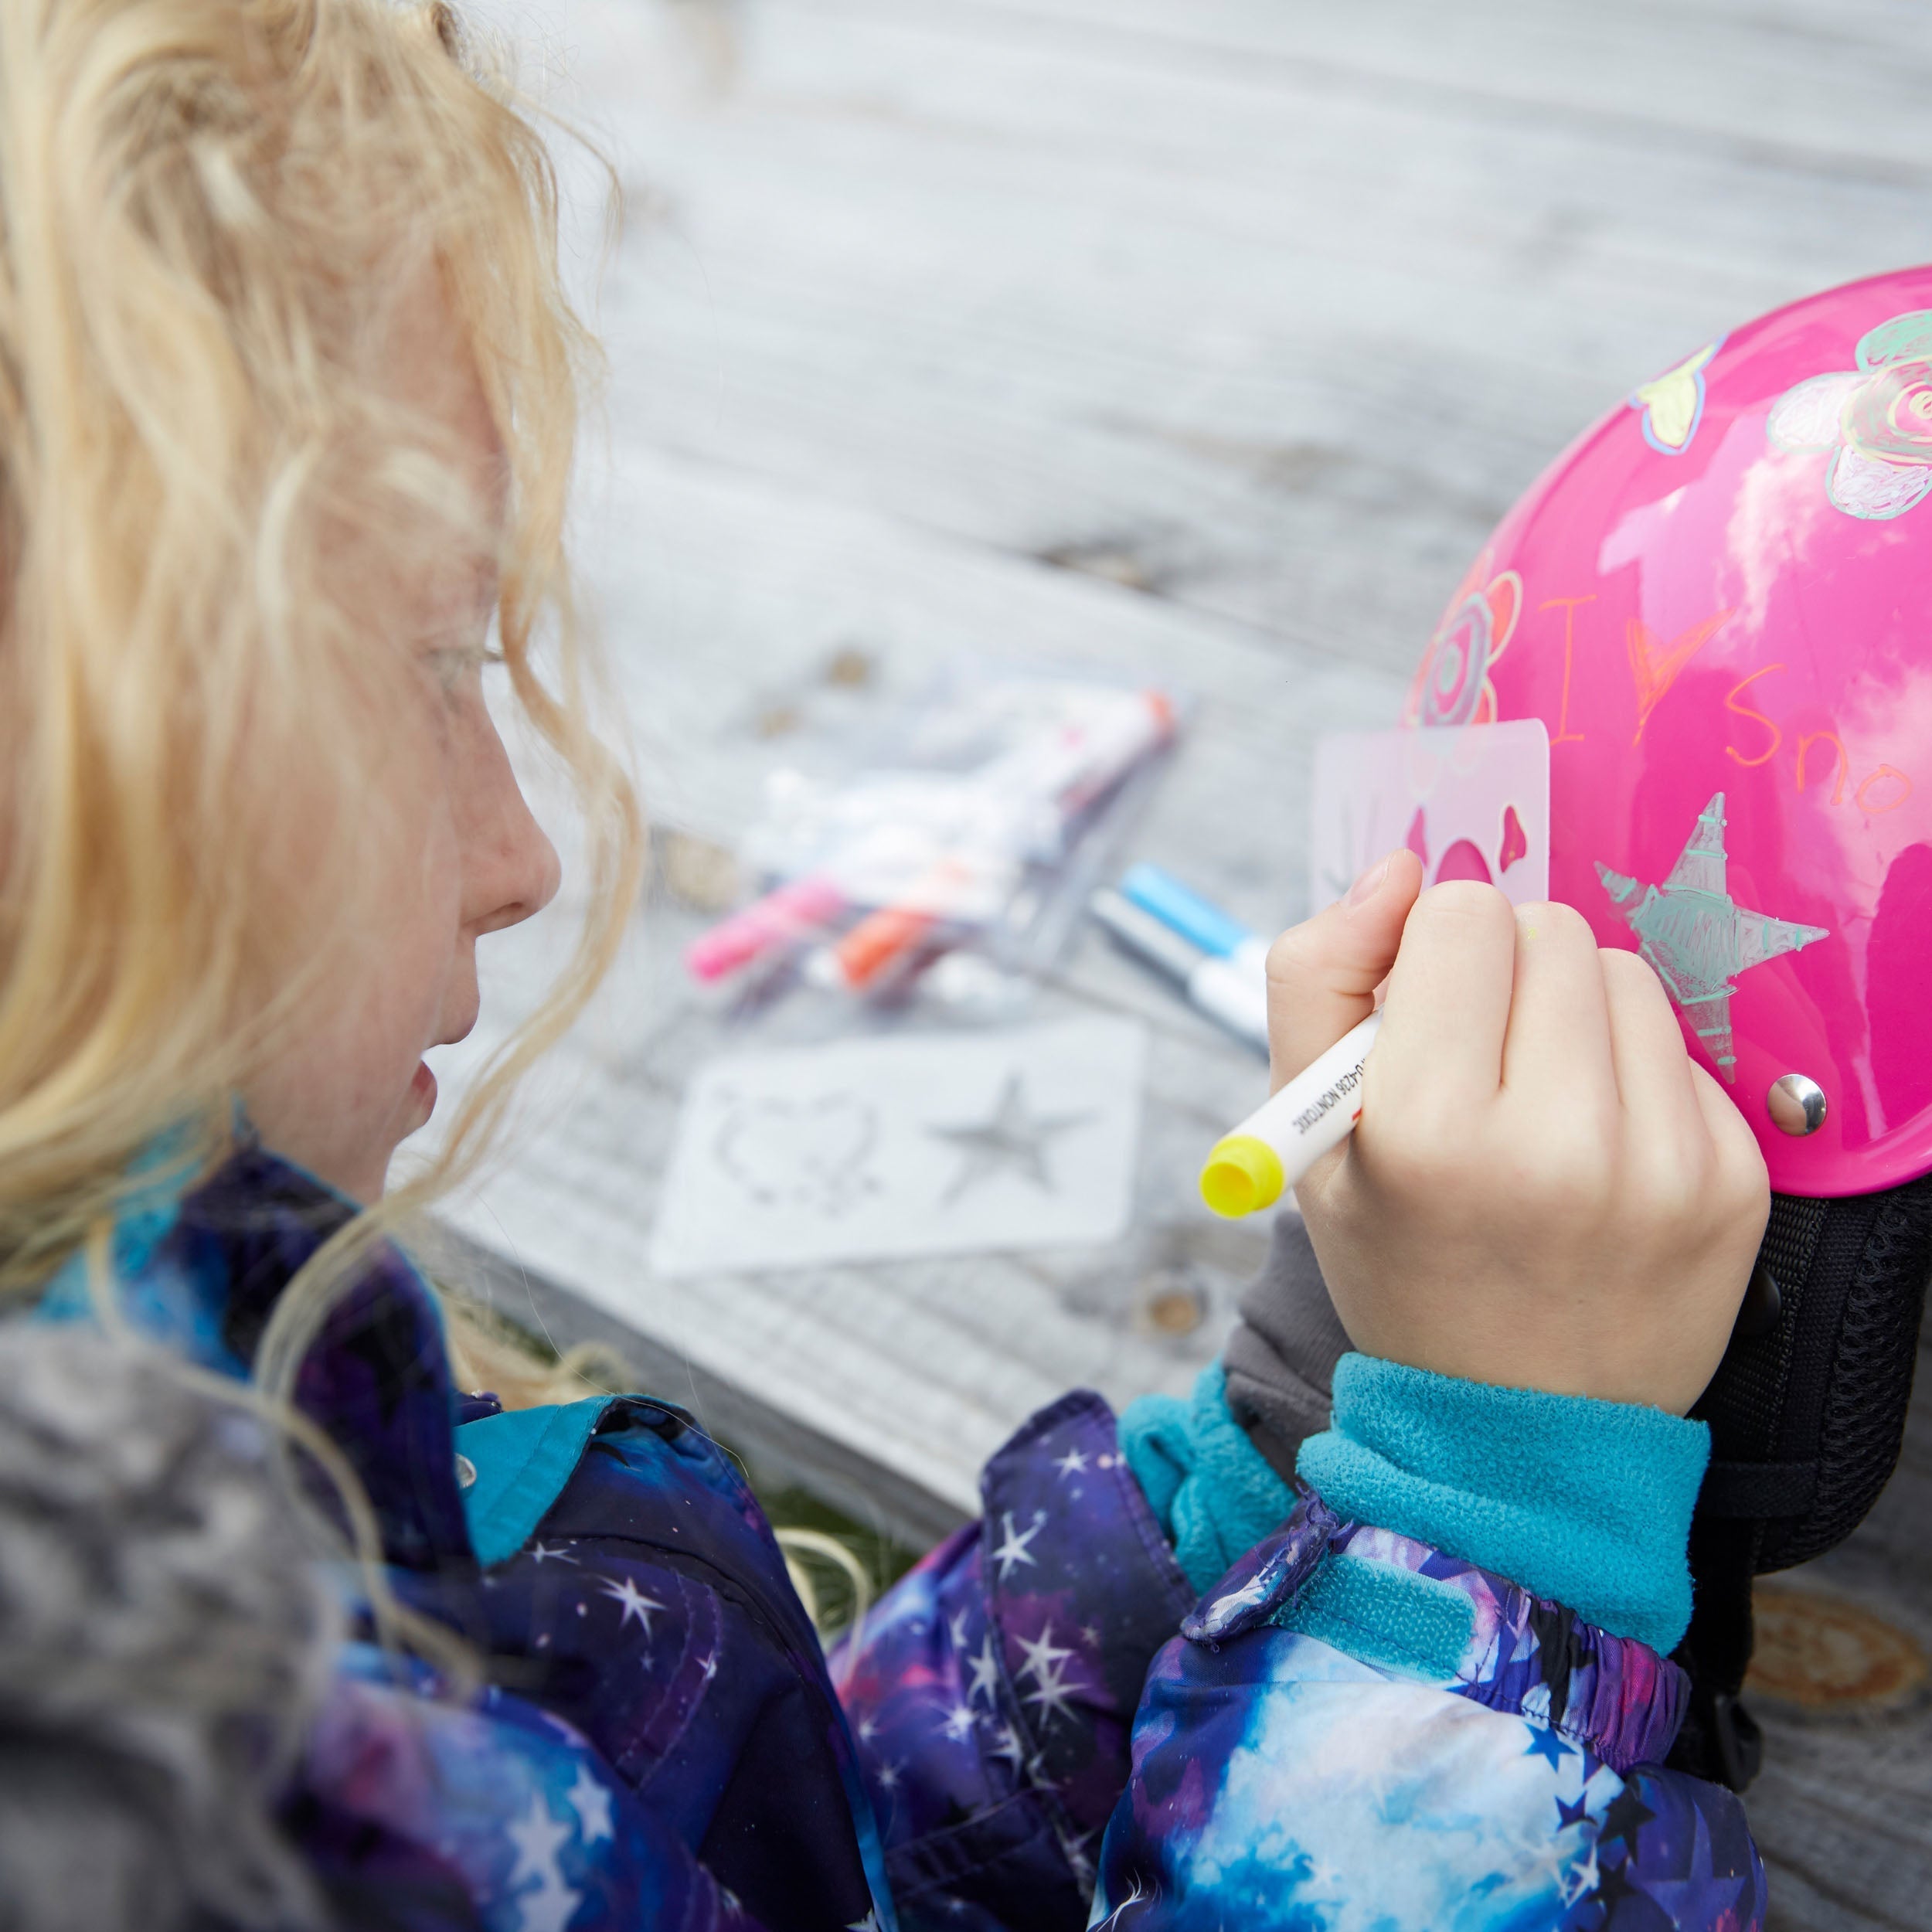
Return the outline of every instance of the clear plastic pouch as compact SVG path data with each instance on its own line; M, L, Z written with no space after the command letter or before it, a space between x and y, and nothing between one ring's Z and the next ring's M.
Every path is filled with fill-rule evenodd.
M996 978L1043 971L1060 948L1090 883L1176 733L1180 709L1174 694L1083 675L979 665L956 669L913 704L893 708L866 740L851 744L842 770L822 743L767 774L762 811L740 844L740 862L761 883L756 897L692 943L685 958L693 977L710 985L794 967L815 984L861 998L898 993L949 954L954 962L932 980L935 990L964 999ZM957 956L969 948L978 968Z

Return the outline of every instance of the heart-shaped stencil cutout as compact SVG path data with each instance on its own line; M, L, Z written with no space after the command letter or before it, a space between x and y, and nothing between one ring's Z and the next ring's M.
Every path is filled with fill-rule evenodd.
M1498 853L1497 871L1502 873L1528 855L1528 837L1514 804L1506 804L1504 809L1501 845Z

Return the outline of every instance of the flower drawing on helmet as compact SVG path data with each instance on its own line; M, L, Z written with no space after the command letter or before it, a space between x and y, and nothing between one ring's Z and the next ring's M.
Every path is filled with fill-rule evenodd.
M1787 390L1770 410L1766 427L1772 444L1788 452L1824 454L1825 491L1831 504L1845 513L1866 519L1890 519L1911 509L1932 489L1932 310L1898 315L1867 333L1857 345L1855 369L1811 377Z
M1404 706L1406 724L1447 728L1495 720L1497 696L1489 675L1513 638L1522 600L1522 580L1513 570L1492 574L1493 553L1485 549L1453 594L1427 648Z

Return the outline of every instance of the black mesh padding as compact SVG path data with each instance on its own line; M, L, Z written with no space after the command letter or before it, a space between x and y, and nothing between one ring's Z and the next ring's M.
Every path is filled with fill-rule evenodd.
M1760 1257L1777 1281L1783 1306L1775 1328L1756 1338L1735 1335L1711 1384L1692 1413L1713 1429L1712 1468L1699 1504L1700 1518L1760 1522L1753 1563L1760 1573L1807 1560L1844 1539L1867 1512L1896 1464L1910 1396L1927 1275L1932 1270L1932 1176L1881 1193L1826 1201L1775 1196Z
M1713 1454L1692 1529L1694 1617L1677 1657L1692 1677L1692 1702L1672 1764L1742 1789L1756 1769L1756 1728L1736 1701L1751 1653L1750 1577L1805 1561L1840 1543L1865 1516L1897 1463L1908 1409L1932 1252L1932 1176L1883 1192L1827 1202L1775 1196L1760 1257L1777 1282L1781 1307L1776 1328L1757 1337L1735 1335L1713 1382L1692 1413L1712 1427Z
M1865 1518L1897 1464L1910 1399L1932 1249L1932 1185L1922 1182L1878 1197L1879 1209L1844 1308L1820 1430L1818 1488L1809 1512L1794 1525L1770 1525L1757 1565L1760 1572L1808 1561L1842 1540Z
M1770 1333L1753 1339L1734 1335L1716 1376L1692 1413L1712 1427L1713 1461L1761 1463L1774 1459L1811 1269L1831 1202L1779 1195L1774 1198L1760 1256L1778 1284L1783 1304L1779 1322Z

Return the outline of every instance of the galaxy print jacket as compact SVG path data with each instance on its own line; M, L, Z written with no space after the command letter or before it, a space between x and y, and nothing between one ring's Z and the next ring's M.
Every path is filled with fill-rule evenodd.
M1189 1583L1099 1397L1076 1393L1036 1417L987 1465L984 1516L933 1551L828 1662L790 1584L771 1529L729 1460L673 1405L635 1396L511 1414L454 1390L434 1298L405 1259L385 1250L332 1315L301 1373L298 1401L344 1448L376 1509L393 1587L469 1640L490 1682L468 1702L448 1697L427 1670L359 1641L345 1648L283 1814L348 1925L416 1932L651 1932L1141 1928L1691 1928L1736 1932L1762 1923L1764 1880L1734 1799L1659 1769L1684 1701L1675 1665L1429 1546L1346 1520L1312 1493L1203 1597ZM198 1191L128 1216L114 1245L130 1317L207 1365L241 1375L281 1288L348 1210L297 1171L250 1148ZM80 1314L85 1288L63 1274L43 1303L49 1316Z

